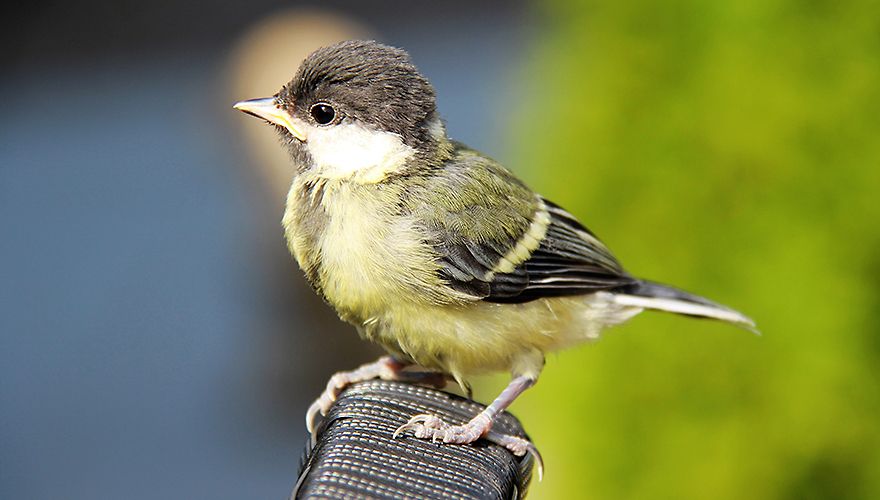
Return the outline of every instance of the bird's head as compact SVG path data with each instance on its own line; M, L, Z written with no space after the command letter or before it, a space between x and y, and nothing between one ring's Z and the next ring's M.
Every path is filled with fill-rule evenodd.
M289 146L294 159L301 170L313 169L325 176L342 178L357 176L378 180L403 169L408 165L429 162L447 141L443 125L437 114L433 87L418 71L405 51L372 41L353 40L343 42L316 50L303 61L293 79L272 97L243 101L235 104L235 108L263 119L276 126Z

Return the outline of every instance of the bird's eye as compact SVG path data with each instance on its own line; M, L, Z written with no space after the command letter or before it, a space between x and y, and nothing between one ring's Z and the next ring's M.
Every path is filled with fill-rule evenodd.
M332 106L326 103L316 103L310 109L310 113L313 118L318 124L323 125L328 124L334 120L336 116L336 111Z

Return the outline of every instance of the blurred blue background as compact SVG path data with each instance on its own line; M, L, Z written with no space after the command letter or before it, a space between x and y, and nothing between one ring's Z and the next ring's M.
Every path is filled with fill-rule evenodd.
M546 479L532 487L531 498L880 498L880 140L880 9L874 1L612 2L355 2L119 2L87 0L77 3L43 2L17 7L3 33L0 140L0 498L284 498L293 486L304 438L303 412L332 373L378 356L312 294L284 247L279 221L291 172L271 129L230 109L238 99L270 95L291 77L300 59L313 48L344 38L371 37L406 48L436 88L450 135L496 157L551 199L568 208L604 239L632 273L681 286L742 310L756 318L765 336L757 338L729 326L657 314L641 316L594 344L549 357L542 380L513 406L547 461ZM476 399L488 402L506 382L503 375L476 381Z

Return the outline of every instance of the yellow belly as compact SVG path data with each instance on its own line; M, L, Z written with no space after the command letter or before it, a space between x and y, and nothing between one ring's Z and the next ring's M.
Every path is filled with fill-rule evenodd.
M548 298L520 304L506 304L477 302L461 306L438 306L434 307L399 305L375 316L363 325L364 334L392 351L407 355L420 365L444 371L461 378L492 371L509 371L516 375L537 375L543 367L543 353L560 349L598 337L603 329L626 320L642 310L614 305L609 294L600 293L587 296Z

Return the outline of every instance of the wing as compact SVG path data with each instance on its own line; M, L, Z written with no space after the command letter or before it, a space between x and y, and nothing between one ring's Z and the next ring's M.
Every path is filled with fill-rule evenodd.
M499 191L498 184L503 186L503 196L472 196L464 203L443 204L447 209L431 219L429 230L431 243L437 253L440 277L452 288L473 298L493 302L520 303L548 297L584 294L634 283L635 279L628 275L602 242L566 211L533 193L511 174L490 160L478 156L477 164L466 165L467 176L453 175L455 190L433 188L435 210L442 196L463 196L459 193L485 193L486 189ZM460 185L464 177L467 183L482 183L482 186Z

